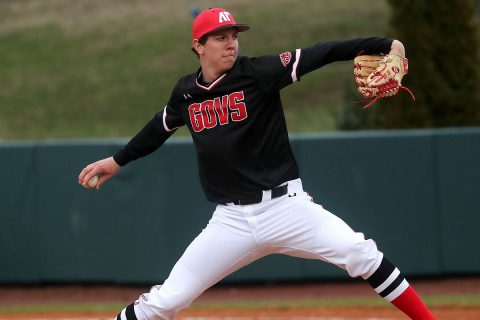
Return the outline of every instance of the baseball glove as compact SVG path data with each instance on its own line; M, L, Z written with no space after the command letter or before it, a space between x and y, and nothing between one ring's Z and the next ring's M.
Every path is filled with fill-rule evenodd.
M395 54L389 54L387 55L359 55L354 60L354 77L358 90L368 103L363 108L367 108L380 99L393 96L403 89L410 93L411 97L415 100L414 96L410 89L401 85L402 77L408 73L408 60Z

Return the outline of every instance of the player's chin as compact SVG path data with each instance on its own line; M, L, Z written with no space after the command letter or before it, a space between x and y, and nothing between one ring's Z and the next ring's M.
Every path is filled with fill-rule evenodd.
M237 58L237 56L235 55L230 55L228 56L224 56L222 57L222 61L224 64L228 64L233 65L235 62Z
M233 63L232 61L229 65L228 63L228 69L231 69L233 66L235 62L234 60Z
M222 68L224 72L225 72L231 69L233 66L235 62L235 60L231 60L233 61L222 61L221 66L221 70Z

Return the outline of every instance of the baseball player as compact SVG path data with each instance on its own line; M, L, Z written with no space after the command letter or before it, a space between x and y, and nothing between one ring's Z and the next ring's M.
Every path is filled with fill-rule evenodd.
M79 175L79 183L85 186L91 177L101 174L97 189L119 171L121 167L156 150L181 126L188 126L197 152L200 180L207 199L218 204L208 224L186 249L163 284L154 287L120 312L116 319L121 320L171 319L207 289L231 273L269 254L285 254L296 257L323 260L346 270L351 277L362 277L383 297L413 319L435 319L400 272L377 247L374 241L353 230L341 219L314 202L303 189L296 162L290 145L279 90L299 80L301 76L332 62L353 59L360 51L365 54L394 53L404 57L405 51L401 41L384 38L367 38L322 42L307 48L253 58L237 56L239 48L238 33L249 30L249 25L236 23L232 13L220 8L211 8L200 13L194 21L192 29L193 49L200 62L200 68L194 73L181 78L176 84L166 105L122 148L112 156L86 166Z

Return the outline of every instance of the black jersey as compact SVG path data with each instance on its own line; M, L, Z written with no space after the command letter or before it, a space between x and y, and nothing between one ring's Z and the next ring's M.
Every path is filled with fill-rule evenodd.
M190 130L197 153L200 178L205 195L211 202L224 203L247 198L254 192L271 189L286 181L298 178L298 169L290 144L279 90L299 80L301 76L324 65L335 61L350 60L360 54L389 53L392 40L383 38L366 38L324 42L308 48L287 51L277 55L263 56L253 58L239 57L232 68L211 84L201 83L201 68L196 73L181 78L176 85L166 106L124 147L114 154L115 161L122 166L129 162L152 152L162 145L178 127L186 125Z

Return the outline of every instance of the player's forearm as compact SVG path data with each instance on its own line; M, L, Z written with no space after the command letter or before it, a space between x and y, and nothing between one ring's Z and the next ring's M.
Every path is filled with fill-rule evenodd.
M302 49L302 56L300 62L299 70L302 75L321 67L321 66L338 61L345 61L354 59L359 54L386 54L390 52L393 39L372 37L370 38L361 38L338 41L328 41L319 43L314 46L308 48Z
M158 113L146 124L144 128L137 133L127 144L113 155L115 162L121 166L123 166L134 160L147 155L159 148L174 132L174 131L167 132L164 128L161 113Z

